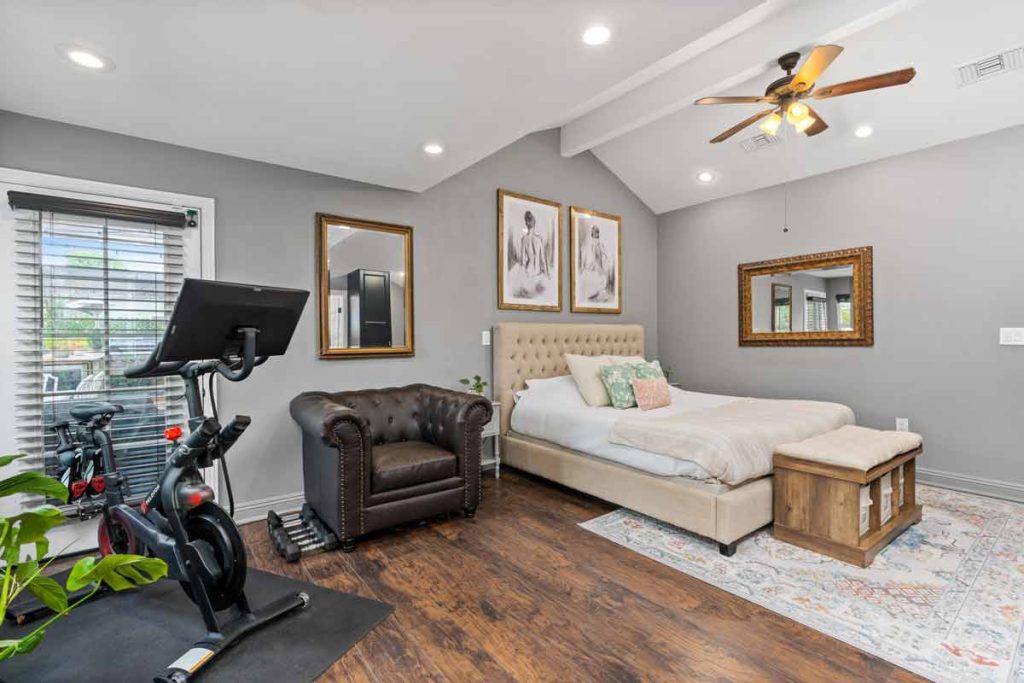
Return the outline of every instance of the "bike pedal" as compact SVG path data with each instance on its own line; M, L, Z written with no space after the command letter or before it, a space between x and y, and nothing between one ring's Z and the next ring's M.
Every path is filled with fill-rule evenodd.
M71 500L75 500L81 498L88 488L88 483L84 480L78 480L70 484L69 491Z

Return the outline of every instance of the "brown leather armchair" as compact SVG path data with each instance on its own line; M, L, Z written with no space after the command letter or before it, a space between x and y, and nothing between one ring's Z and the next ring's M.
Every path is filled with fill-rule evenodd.
M353 551L358 537L373 531L458 510L472 518L480 501L480 463L483 426L491 419L493 408L484 397L417 383L406 387L340 392L304 392L290 402L291 417L302 427L305 498L341 541L343 551Z

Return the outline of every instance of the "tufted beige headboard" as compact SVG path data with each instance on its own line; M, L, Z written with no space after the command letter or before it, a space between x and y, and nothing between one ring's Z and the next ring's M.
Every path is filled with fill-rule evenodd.
M495 399L501 403L501 434L508 433L513 406L513 392L524 388L526 379L550 377L569 374L563 354L602 355L645 355L644 329L641 325L607 324L511 323L500 323L494 327L493 354L493 388Z

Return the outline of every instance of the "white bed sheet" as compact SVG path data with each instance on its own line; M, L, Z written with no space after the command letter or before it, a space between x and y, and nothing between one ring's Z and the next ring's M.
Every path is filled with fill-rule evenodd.
M627 416L641 419L666 417L683 412L714 407L736 401L737 397L692 392L670 387L672 405L647 411L636 408L622 410L609 407L590 407L580 396L571 377L545 379L543 386L534 386L517 393L517 400L511 415L511 429L516 432L660 476L680 476L697 479L708 479L708 474L694 462L608 442L611 424Z

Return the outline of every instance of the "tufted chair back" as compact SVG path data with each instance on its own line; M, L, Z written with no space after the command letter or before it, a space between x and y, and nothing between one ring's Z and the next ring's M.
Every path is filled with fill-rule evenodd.
M409 386L337 392L320 394L326 399L336 404L356 411L367 422L370 444L379 444L410 441L424 441L452 451L456 450L456 431L453 427L460 405L449 400L450 391L425 384L413 384Z
M494 327L493 358L493 383L494 395L504 408L501 412L501 434L508 433L513 407L513 392L523 389L527 379L545 378L569 374L564 354L644 356L645 351L644 328L640 325L532 323L500 323Z

